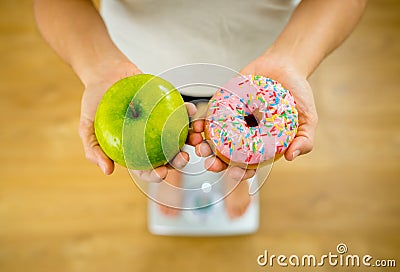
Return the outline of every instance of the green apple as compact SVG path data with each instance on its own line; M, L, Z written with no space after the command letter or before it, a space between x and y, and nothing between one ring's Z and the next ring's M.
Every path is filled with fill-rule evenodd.
M94 124L96 137L105 154L120 165L137 170L148 170L166 164L178 153L185 143L188 133L188 114L182 98L180 94L171 83L159 77L148 74L139 74L119 80L107 90L98 106Z

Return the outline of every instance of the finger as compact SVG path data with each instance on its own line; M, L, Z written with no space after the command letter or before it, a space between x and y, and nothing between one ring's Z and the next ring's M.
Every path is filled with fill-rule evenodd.
M187 143L190 145L195 146L203 142L203 138L201 134L202 133L198 133L190 132L187 139Z
M181 169L186 166L186 165L189 161L189 157L188 153L181 151L183 152L178 153L170 163L171 166L176 169Z
M213 154L213 152L211 148L208 143L203 141L203 142L195 146L195 151L198 156L203 157L207 157Z
M104 174L109 175L114 171L114 162L109 158L106 155L100 147L94 132L93 123L89 122L81 121L78 131L83 145L86 158L93 163L97 164L100 168Z
M294 160L297 156L309 153L312 149L313 148L313 144L311 140L307 137L301 136L296 136L295 138L288 149L285 153L285 156L286 160L290 161Z
M199 119L192 122L192 129L195 133L196 132L200 133L204 131L204 119Z
M213 156L208 158L207 158L204 163L205 167L208 171L216 172L220 172L226 169L228 165L215 156Z
M310 152L313 148L314 137L315 131L314 125L310 124L303 124L305 125L300 125L297 133L294 139L287 150L286 149L285 156L286 160L290 161L294 160L297 156L305 154Z
M252 169L246 170L239 167L232 167L227 170L229 176L233 179L239 181L243 181L248 179L254 176L256 172L256 171Z
M185 102L185 105L189 116L192 116L196 114L197 110L196 106L192 103L188 102Z
M93 154L94 152L96 159L97 157L97 163L96 163L100 168L104 174L109 175L113 173L115 166L113 160L107 157L99 145L92 147Z
M163 166L162 166L152 170L129 170L133 172L133 174L144 181L151 182L161 182L167 175L167 171L168 173L167 167Z
M132 172L139 178L144 181L151 182L161 182L162 180L157 174L156 172L152 170L148 170L144 171L133 170Z

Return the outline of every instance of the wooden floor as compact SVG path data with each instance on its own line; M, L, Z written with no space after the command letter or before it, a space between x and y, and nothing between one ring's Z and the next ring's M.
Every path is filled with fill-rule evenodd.
M120 168L110 177L103 176L97 168L85 160L77 132L80 101L83 88L79 81L40 38L34 24L31 0L10 0L0 2L0 265L1 272L24 271L86 271L272 271L280 267L259 267L255 258L266 249L272 254L314 254L318 256L336 251L337 244L346 243L349 254L370 255L375 259L397 259L397 267L400 266L400 68L400 2L396 0L371 0L366 13L358 28L345 44L325 61L311 79L317 102L320 120L314 152L291 163L281 161L275 166L269 180L262 189L261 226L257 234L238 237L212 238L187 238L159 237L149 234L146 225L146 199L133 184L126 170ZM326 265L317 271L344 271L340 268ZM281 271L310 271L311 269L286 267ZM392 269L370 269L374 271L396 271ZM353 271L368 271L364 267Z

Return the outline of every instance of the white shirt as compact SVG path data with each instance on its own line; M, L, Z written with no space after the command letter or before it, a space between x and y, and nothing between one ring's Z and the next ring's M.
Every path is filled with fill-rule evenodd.
M279 35L299 1L295 0L102 0L101 12L111 37L123 53L145 73L157 74L173 67L191 63L213 63L225 66L238 71L251 61L263 53ZM199 96L212 95L210 88L199 93L195 91L188 95Z

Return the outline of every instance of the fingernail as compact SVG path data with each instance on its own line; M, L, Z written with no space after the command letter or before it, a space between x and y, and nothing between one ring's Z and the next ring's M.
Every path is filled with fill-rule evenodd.
M300 150L296 150L292 153L293 159L297 157L299 154L300 156Z
M160 176L156 171L152 171L152 175L153 175L152 181L157 183L162 181L163 180Z
M232 180L236 181L239 181L240 179L240 175L236 169L231 169L233 168L227 170L228 177L229 176Z
M214 163L214 159L212 158L208 158L204 161L204 165L205 169L209 170L209 169L212 165Z
M197 149L197 155L200 155L198 156L203 157L203 153L202 150L204 143L200 143L197 147L196 145Z
M185 161L180 161L174 165L175 167L173 168L180 169L181 169L186 166L187 162Z
M202 142L199 146L199 152L201 157L206 157L211 155L210 151L209 147L210 148L209 144L206 142Z
M106 167L103 162L99 162L98 165L104 174L105 172L106 174Z
M235 176L236 175L231 175L231 177L234 181L238 181L237 182L241 180L241 177Z
M199 147L201 146L197 145L195 147L195 152L197 156L201 156L200 148Z

